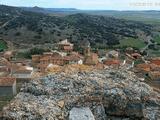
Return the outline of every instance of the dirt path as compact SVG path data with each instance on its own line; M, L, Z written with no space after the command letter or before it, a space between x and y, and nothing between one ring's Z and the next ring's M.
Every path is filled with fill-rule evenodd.
M146 37L147 41L148 44L143 48L142 47L142 52L143 52L149 48L149 46L153 44L151 40L152 39L149 35L147 39Z
M6 22L1 26L0 25L0 29L4 28L6 26L12 21L18 17L17 15L16 17L15 17L10 20Z
M6 21L1 27L0 25L0 29L4 28L6 26L12 21L14 20L21 15L23 15L18 11L16 10L17 15L13 17L13 18L8 21Z

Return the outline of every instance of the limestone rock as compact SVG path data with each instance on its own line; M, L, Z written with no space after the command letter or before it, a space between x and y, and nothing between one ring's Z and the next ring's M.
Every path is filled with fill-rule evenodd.
M70 112L69 119L70 120L95 120L93 115L90 109L88 108L72 108Z
M90 71L91 72L79 72L71 74L61 73L54 74L38 79L37 79L25 84L21 91L10 104L4 108L3 113L4 119L23 120L32 120L36 119L45 120L67 120L71 112L69 111L73 108L86 108L91 110L94 118L94 119L99 120L119 119L130 120L137 119L152 120L156 120L160 119L160 93L153 91L153 88L143 82L133 73L129 71L125 68L114 69L110 68L110 69Z

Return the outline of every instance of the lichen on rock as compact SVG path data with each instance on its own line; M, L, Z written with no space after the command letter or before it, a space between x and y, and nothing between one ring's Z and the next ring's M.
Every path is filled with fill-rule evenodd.
M84 72L78 72L73 74L59 73L49 75L40 79L34 80L29 83L25 84L21 91L9 105L5 107L3 111L3 115L4 119L23 120L33 120L37 119L44 120L68 120L70 112L74 107L80 108L82 107L89 108L92 112L94 116L95 120L105 120L114 119L118 118L128 120L133 119L156 120L160 119L160 93L156 92L148 85L140 81L138 77L133 73L123 68L117 69L111 69L99 70Z

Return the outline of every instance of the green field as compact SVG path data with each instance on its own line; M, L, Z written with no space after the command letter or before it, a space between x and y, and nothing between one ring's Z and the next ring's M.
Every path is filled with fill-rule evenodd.
M160 50L149 50L148 53L149 51L149 56L156 57L160 57Z
M0 40L0 51L4 51L2 50L7 49L7 45L4 41Z
M158 36L153 40L158 44L160 44L160 36Z
M120 40L120 44L115 46L118 47L132 47L140 49L144 47L145 47L146 44L142 41L138 39L130 38L126 38L122 40Z

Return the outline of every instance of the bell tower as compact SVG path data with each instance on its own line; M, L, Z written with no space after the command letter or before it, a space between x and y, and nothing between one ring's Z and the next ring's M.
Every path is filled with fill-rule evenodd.
M84 55L86 56L90 56L91 55L91 51L90 42L84 49Z

